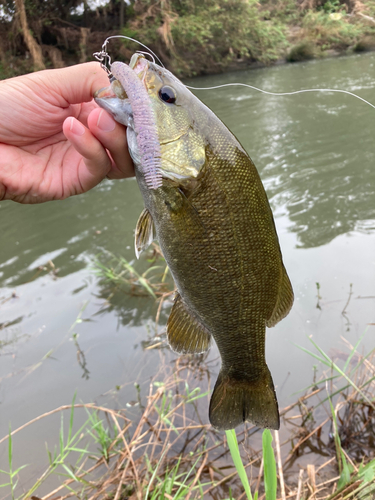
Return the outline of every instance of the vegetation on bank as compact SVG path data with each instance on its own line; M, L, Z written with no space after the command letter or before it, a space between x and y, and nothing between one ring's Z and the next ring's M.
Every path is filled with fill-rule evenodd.
M316 371L312 383L295 402L281 411L281 432L264 432L249 424L239 427L236 431L218 432L209 425L207 416L211 385L211 364L206 355L182 356L172 361L163 355L162 347L167 347L165 333L157 332L161 308L170 301L173 287L157 244L150 249L135 266L122 258L111 257L105 265L99 256L95 265L97 275L106 288L104 292L109 304L116 301L117 294L143 295L156 306L155 336L143 344L144 350L157 349L160 354L160 369L148 386L134 385L134 400L127 403L125 408L115 410L90 403L75 403L60 407L34 419L0 439L0 451L7 449L8 465L2 464L0 472L1 498L45 500L73 498L132 500L188 500L212 498L220 500L277 500L372 500L375 496L375 349L366 355L361 353L361 338L354 347L343 339L345 349L330 357L311 340L311 350L302 349L317 361L321 375L317 380ZM32 458L13 457L13 445L37 422L44 421L56 414L61 414L61 425L57 435L55 449L47 449L45 469L27 489L19 487ZM69 332L74 338L82 321L87 321L83 307ZM52 474L60 477L60 486L48 487L48 480ZM87 412L87 419L78 425L76 412ZM77 354L83 355L77 344Z
M191 76L262 64L271 64L281 60L298 61L338 53L368 50L375 48L375 0L228 0L131 0L129 4L123 0L110 0L101 4L78 0L0 0L0 76L5 77L47 67L59 67L92 59L93 52L98 51L108 35L121 34L135 38L147 45L160 56L166 66L179 76ZM139 46L131 42L111 41L110 48L112 59L126 60Z
M282 410L282 435L288 437L280 443L279 432L273 432L277 467L276 471L271 432L260 430L248 424L236 431L217 432L207 422L207 408L209 393L197 386L206 386L209 381L209 369L203 357L186 356L177 360L173 366L162 363L160 372L150 384L148 394L141 397L139 386L135 387L138 399L129 403L130 408L115 410L90 404L75 404L60 407L25 424L0 440L0 447L8 447L8 466L0 471L0 486L6 498L22 500L39 500L39 490L53 473L60 477L60 484L42 496L42 500L74 498L106 498L143 500L198 499L214 498L220 500L258 499L333 500L372 500L375 496L375 460L374 443L375 407L375 349L366 356L359 354L357 347L349 346L344 365L340 367L316 346L311 353L329 370L291 405ZM28 464L14 469L13 440L20 439L28 427L38 421L48 418L55 413L61 413L61 424L57 448L47 451L45 470L26 491L17 487ZM77 429L75 415L80 408L87 411L87 420Z

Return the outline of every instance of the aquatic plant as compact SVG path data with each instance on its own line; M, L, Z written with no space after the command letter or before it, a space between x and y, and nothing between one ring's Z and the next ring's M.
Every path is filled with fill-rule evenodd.
M140 261L129 261L123 257L118 257L111 254L109 257L102 255L97 256L92 267L93 273L100 279L103 284L107 285L109 294L110 295L120 290L131 295L144 296L148 296L155 299L166 293L173 291L174 287L173 283L167 277L169 272L161 253L159 246L155 243L153 243L150 251L142 255ZM157 261L159 265L154 265Z

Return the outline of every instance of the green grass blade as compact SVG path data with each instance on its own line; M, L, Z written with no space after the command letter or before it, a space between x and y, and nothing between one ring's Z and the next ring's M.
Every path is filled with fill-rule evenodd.
M157 473L159 467L164 457L164 456L169 449L169 446L167 446L161 456L150 479L149 483L147 487L146 492L144 499L147 500L148 500L149 491L152 484L154 480Z
M186 483L188 479L192 473L201 457L202 456L198 456L198 457L192 466L187 474L186 474L184 479L175 495L175 499L177 500L177 499L181 498L183 492L188 488L186 485Z
M74 406L76 397L76 393L75 391L73 398L71 408L70 417L69 428L67 444L68 446L70 443L72 434L74 415ZM85 305L84 307L86 307Z
M329 357L312 339L309 339L310 341L326 360L325 364L326 364L333 367L340 375L344 377L347 381L367 402L373 409L375 409L375 405L373 403L356 385L330 358Z
M79 482L79 480L69 468L66 464L62 464L62 466L67 473L68 476L72 479L77 482Z
M266 500L276 500L277 485L277 481L276 464L272 443L273 438L269 429L264 429L262 437L263 454L264 466L264 484L265 488Z
M344 370L345 372L347 368L348 367L353 356L356 352L359 346L359 345L363 339L363 338L367 331L368 327L367 327L364 332L360 337L356 344L354 346L350 353L346 362L345 361Z
M61 413L61 424L59 437L60 451L60 455L63 455L64 449L64 430L63 413Z
M241 456L239 450L235 429L225 431L227 439L228 445L232 458L234 464L243 486L248 500L253 500L250 487L247 476L246 471L243 465Z
M316 359L321 362L327 366L331 366L331 360L329 360L329 363L323 358L314 353L308 349L301 346L297 344L293 344L297 347L304 352L308 354L312 357ZM311 340L310 338L309 340Z

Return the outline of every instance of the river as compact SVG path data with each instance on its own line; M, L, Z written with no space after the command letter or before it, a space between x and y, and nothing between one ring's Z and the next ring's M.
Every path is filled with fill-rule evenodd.
M285 264L295 290L295 304L289 316L267 333L267 361L275 381L280 407L296 399L295 393L311 384L316 360L298 348L297 344L313 350L309 337L328 353L347 352L342 336L354 344L368 328L363 344L365 350L374 347L375 327L366 325L375 321L375 109L350 96L328 92L279 97L266 95L249 89L231 86L223 89L195 92L228 126L248 151L259 171L272 206ZM142 200L134 179L119 181L105 181L91 192L59 202L23 206L9 201L0 203L0 438L28 421L63 404L70 404L76 392L76 401L93 402L120 408L136 398L135 380L143 387L158 370L161 354L168 360L176 356L167 350L145 350L146 342L154 333L157 307L153 299L122 294L111 298L93 270L95 260L109 262L109 253L134 261L133 235L137 219L142 209ZM195 86L210 86L239 81L273 92L285 92L307 88L326 88L345 89L375 103L375 53L198 78L188 82ZM14 467L28 463L20 484L23 488L42 471L47 459L44 442L52 448L58 441L60 415L55 415L24 430L14 442ZM7 468L8 449L4 443L0 448L0 469ZM163 330L168 314L168 303L159 320L159 331ZM208 359L216 360L218 353L214 345ZM215 361L211 370L217 375L219 364Z

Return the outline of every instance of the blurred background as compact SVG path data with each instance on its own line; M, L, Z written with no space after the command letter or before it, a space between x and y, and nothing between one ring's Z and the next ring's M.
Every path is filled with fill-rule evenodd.
M121 34L137 39L151 48L163 61L166 66L179 76L192 76L274 63L285 60L298 61L346 52L361 52L374 49L375 4L373 0L250 0L108 0L69 0L0 0L0 49L1 71L7 76L45 67L60 67L92 59L92 53L98 51L107 35ZM132 52L140 47L130 43L111 41L112 59L128 59Z

